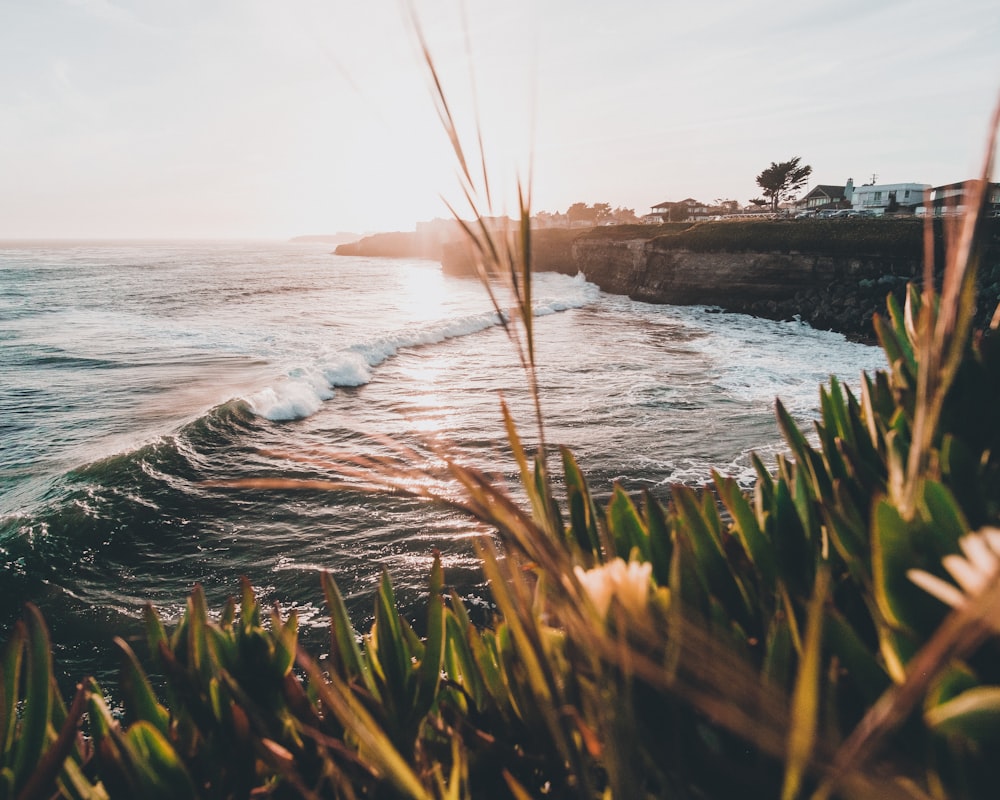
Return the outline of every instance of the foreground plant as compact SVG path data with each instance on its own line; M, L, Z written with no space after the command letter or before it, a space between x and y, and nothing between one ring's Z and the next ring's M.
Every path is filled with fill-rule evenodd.
M57 792L63 796L75 798L98 798L107 796L84 775L82 767L90 757L91 749L79 733L89 694L85 687L79 686L71 706L67 708L60 695L53 672L49 634L40 613L34 605L28 604L22 620L16 623L0 655L0 798L22 799L48 797Z

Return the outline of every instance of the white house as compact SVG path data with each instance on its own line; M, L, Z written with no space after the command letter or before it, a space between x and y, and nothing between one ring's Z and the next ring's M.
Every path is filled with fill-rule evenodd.
M894 211L904 209L912 210L924 204L925 192L931 188L930 184L912 183L895 183L891 184L869 184L855 187L851 200L853 211L873 211L880 215L888 211Z

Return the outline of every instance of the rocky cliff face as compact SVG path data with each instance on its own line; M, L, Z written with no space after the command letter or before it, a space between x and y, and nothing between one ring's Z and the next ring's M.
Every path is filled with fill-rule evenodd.
M573 243L574 263L587 277L607 291L627 295L639 300L658 303L719 305L734 309L763 301L782 301L831 282L853 283L883 276L888 271L907 277L918 275L919 264L910 262L894 263L890 271L883 260L786 253L758 253L696 252L680 249L658 248L656 241L607 242L581 240Z
M687 242L680 236L657 236L640 229L596 229L583 235L543 230L533 234L533 268L538 271L580 272L604 291L651 303L718 306L725 310L775 319L799 318L820 329L831 329L862 340L873 340L872 314L885 312L888 293L902 300L907 282L918 282L922 279L921 226L893 227L897 223L877 221L854 226L843 220L809 227L804 223L754 223L754 227L743 229L729 222L715 228L691 229ZM980 323L987 323L1000 293L1000 226L995 226L980 271ZM464 243L446 244L442 257L443 269L453 274L472 274L471 251ZM796 235L810 250L796 253ZM706 244L705 234L716 237Z
M786 253L716 253L657 247L656 241L639 240L612 242L581 239L573 243L574 263L586 277L607 292L625 295L644 302L684 305L712 305L731 311L778 319L800 318L820 328L829 328L860 338L872 337L871 318L875 311L884 309L886 296L892 290L900 294L907 281L919 275L919 263L899 260L889 265L883 260Z

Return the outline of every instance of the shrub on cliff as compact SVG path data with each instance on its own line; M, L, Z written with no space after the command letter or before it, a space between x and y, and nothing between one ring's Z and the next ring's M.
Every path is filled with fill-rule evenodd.
M667 235L687 230L697 224L692 222L670 222L654 225L636 224L607 226L589 229L578 233L577 238L584 239L610 240L615 241L635 239L648 239L663 235Z
M861 258L870 257L919 264L924 256L924 221L919 219L851 219L730 221L699 223L686 230L657 237L650 245L658 249L685 249L700 252L763 252L800 253ZM983 220L984 259L991 264L997 263L1000 255L1000 220ZM935 262L943 264L945 245L945 221L936 220L934 224Z

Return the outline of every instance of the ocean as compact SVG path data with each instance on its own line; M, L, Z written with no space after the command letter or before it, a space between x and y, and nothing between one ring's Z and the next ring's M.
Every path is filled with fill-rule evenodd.
M529 443L537 440L527 382L505 332L478 280L444 275L435 261L334 256L316 242L58 242L0 242L0 641L29 600L41 607L52 630L60 678L74 682L89 673L109 682L117 670L110 639L140 637L142 608L151 602L168 624L178 620L192 586L202 585L214 610L248 577L263 600L300 613L303 639L321 653L328 639L318 572L331 571L360 630L372 622L373 595L383 570L389 571L403 607L417 613L434 551L441 552L447 580L485 620L490 611L470 539L484 532L459 513L400 496L359 491L264 491L221 487L217 482L248 478L335 478L334 460L387 452L386 436L408 448L444 447L518 490L498 404L504 396ZM539 376L547 442L571 447L598 497L607 496L616 480L632 493L645 489L666 500L671 483L703 484L714 467L752 486L751 451L770 464L782 447L772 407L778 396L805 427L818 414L819 385L835 374L856 389L860 373L884 367L882 350L795 322L773 322L706 308L650 305L603 293L580 277L539 273L534 287Z

